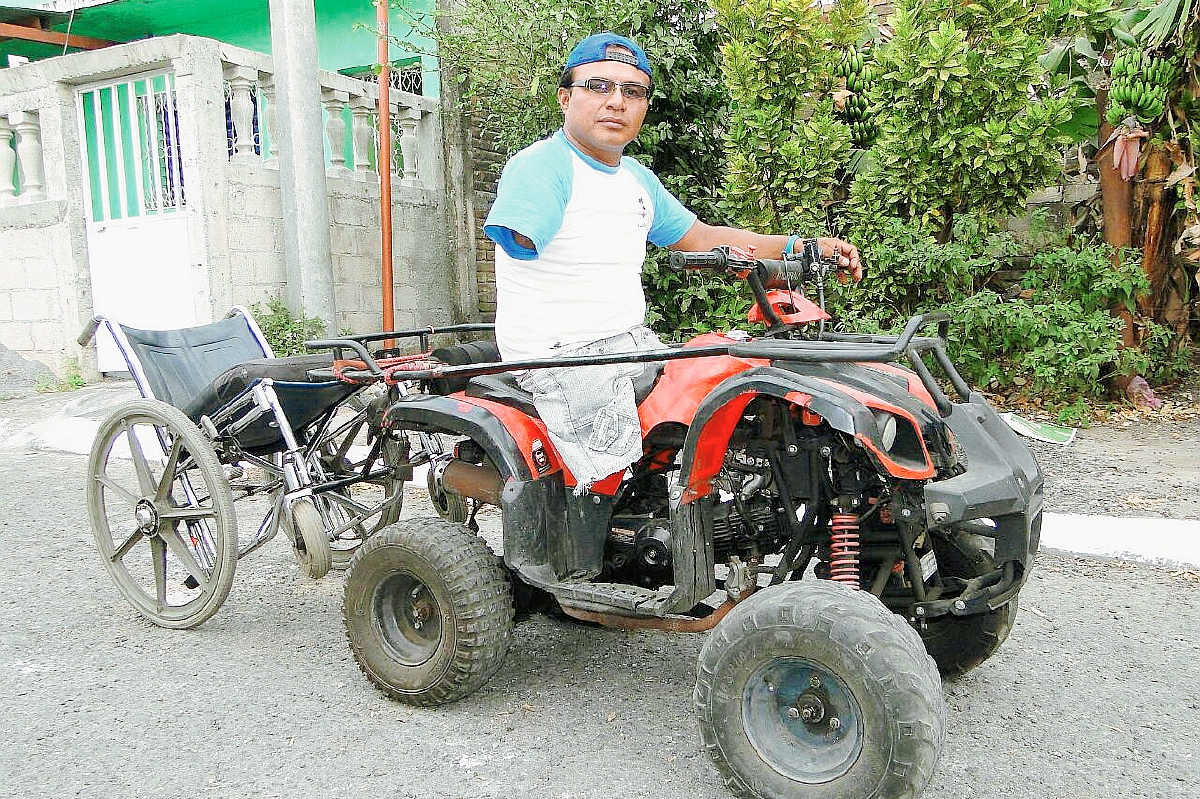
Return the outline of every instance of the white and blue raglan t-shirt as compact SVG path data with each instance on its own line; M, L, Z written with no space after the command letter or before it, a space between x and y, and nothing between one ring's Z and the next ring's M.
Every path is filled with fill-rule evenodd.
M645 300L640 278L647 242L669 247L685 235L697 218L670 194L651 171L631 157L623 157L619 166L611 167L587 156L574 147L561 131L524 149L509 160L500 179L495 202L485 222L484 231L498 245L496 253L497 310L496 323L497 342L504 361L551 356L559 348L592 342L627 331L645 321ZM524 248L514 240L514 231L532 240L535 249Z

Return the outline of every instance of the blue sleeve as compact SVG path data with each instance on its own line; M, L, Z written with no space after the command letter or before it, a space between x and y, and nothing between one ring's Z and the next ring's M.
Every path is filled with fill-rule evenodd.
M691 228L698 217L682 205L680 201L669 192L653 172L633 158L625 157L623 161L650 195L654 211L654 219L647 239L656 246L668 247L679 241Z
M512 157L504 168L497 189L496 199L484 223L484 233L511 257L520 260L534 260L560 229L571 193L573 172L569 151L556 146L554 140L550 139L534 144ZM532 250L517 243L513 233L524 235L535 244Z

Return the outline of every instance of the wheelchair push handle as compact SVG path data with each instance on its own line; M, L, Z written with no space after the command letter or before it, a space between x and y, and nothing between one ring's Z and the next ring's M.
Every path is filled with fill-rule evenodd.
M105 320L103 316L93 316L85 326L77 338L77 343L81 346L85 346L94 338L95 334L99 327Z

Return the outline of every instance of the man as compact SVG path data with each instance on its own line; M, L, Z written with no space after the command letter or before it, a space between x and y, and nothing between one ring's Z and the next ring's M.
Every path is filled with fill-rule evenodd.
M701 222L664 188L654 173L622 152L638 135L647 112L653 74L644 51L629 38L606 32L583 38L569 54L556 95L564 118L563 129L515 154L505 166L484 231L496 243L497 339L503 360L661 349L663 345L644 324L646 305L640 278L647 241L678 251L706 251L723 244L755 252L759 257L776 258L795 246L798 236L766 235ZM641 457L641 442L632 382L644 369L640 364L531 370L517 377L521 386L534 395L534 402L558 450L583 491L594 481L621 470ZM839 255L842 267L858 280L862 274L857 248L835 238L817 239L823 256Z

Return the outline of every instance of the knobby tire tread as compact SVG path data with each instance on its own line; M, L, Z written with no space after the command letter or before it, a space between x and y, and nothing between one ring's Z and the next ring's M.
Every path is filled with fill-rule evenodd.
M915 796L930 780L945 738L947 711L938 670L915 630L878 602L863 600L871 596L828 581L805 581L766 589L735 608L710 636L701 653L693 701L704 747L729 791L748 799L766 799L776 795L755 790L730 764L716 730L722 720L713 718L712 707L725 657L736 649L743 634L778 629L786 608L791 608L791 624L827 632L830 639L857 653L872 678L883 690L885 703L899 716L909 718L897 724L897 751L890 770L871 793L854 799Z
M455 630L454 651L442 675L435 684L418 693L397 690L378 675L367 660L353 632L348 610L345 614L347 634L358 665L368 678L390 696L411 704L430 706L450 703L473 693L498 671L510 644L513 624L513 607L508 578L501 563L480 537L464 526L438 518L407 519L393 524L369 538L360 546L351 562L349 579L353 580L357 566L385 547L398 547L424 560L442 580L452 601Z

